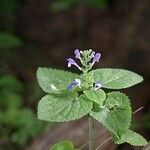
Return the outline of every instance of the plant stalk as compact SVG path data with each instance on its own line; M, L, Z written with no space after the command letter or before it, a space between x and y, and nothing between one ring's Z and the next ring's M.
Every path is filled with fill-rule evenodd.
M89 129L89 150L93 150L93 130L92 117L90 115L88 119Z

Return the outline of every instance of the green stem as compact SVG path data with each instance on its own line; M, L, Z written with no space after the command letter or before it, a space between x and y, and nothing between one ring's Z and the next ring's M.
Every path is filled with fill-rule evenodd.
M92 121L92 117L89 116L88 120L89 126L89 150L93 150L93 132Z

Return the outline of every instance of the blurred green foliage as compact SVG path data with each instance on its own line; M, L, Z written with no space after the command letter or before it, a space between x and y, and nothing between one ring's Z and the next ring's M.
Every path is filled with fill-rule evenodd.
M13 26L16 15L17 10L19 9L21 4L21 0L0 0L0 11L1 9L0 14L0 20L1 18L0 29L1 29L9 31L12 31L13 30Z
M8 49L13 48L17 46L20 46L22 43L22 41L16 36L12 34L8 33L2 33L4 32L0 33L0 48L4 49Z
M42 132L45 127L45 123L37 120L37 116L35 115L31 109L23 107L23 101L22 97L23 85L14 77L10 75L1 75L0 78L0 90L1 88L0 95L0 137L1 141L5 141L4 145L5 149L16 149L16 147L24 146L30 140L35 137Z
M21 0L0 0L0 21L1 19L0 26L0 47L1 57L6 55L5 54L11 49L14 48L23 44L23 41L14 33L15 29L16 20L17 16L17 12L19 9L21 5Z
M27 144L30 140L34 138L38 135L45 129L46 125L44 122L37 120L37 116L34 113L29 107L25 107L24 105L23 90L24 89L23 85L18 79L11 75L0 75L0 140L0 148L7 150L20 149ZM1 19L0 26L0 67L3 69L0 71L4 72L4 67L6 58L11 57L9 56L14 57L12 49L13 49L19 46L22 46L23 42L21 38L16 34L16 26L17 22L16 21L18 16L18 12L21 7L21 0L0 0L0 21Z
M142 116L141 121L142 123L137 122L133 122L132 128L138 130L142 129L146 129L149 130L150 128L150 112L146 112L148 113L144 114L144 116Z
M13 14L11 13L14 13L19 7L20 0L1 0L0 2L0 6L1 14L5 16L9 16Z
M75 149L73 143L69 141L63 141L59 142L53 145L50 149L51 150L78 150L80 149Z
M13 51L12 50L17 47L23 45L23 40L15 33L16 31L16 25L17 15L19 10L21 6L21 0L0 0L0 68L3 69L6 64L5 61L9 56L13 57L12 55Z
M0 68L4 69L5 60L10 53L10 51L18 46L21 46L23 44L23 40L14 32L14 27L16 23L15 21L17 20L17 12L19 9L21 5L21 0L0 0L0 33Z
M142 121L143 123L142 124L143 126L142 127L146 129L150 129L150 112L148 112L148 113L144 115Z
M88 6L92 7L96 9L103 10L107 8L108 4L108 0L87 0L89 1L85 0L56 0L50 4L50 9L54 11L58 11L67 10L76 6Z

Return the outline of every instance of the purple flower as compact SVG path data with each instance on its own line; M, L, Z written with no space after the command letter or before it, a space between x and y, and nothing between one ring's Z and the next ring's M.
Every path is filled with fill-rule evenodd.
M69 58L67 59L68 63L68 67L72 67L70 66L72 65L76 66L79 70L82 70L80 66L71 58Z
M93 50L90 55L90 58L94 58L95 54L95 52Z
M74 50L75 58L80 59L81 59L80 53L79 49L76 49Z
M96 91L102 87L101 83L100 82L96 82L94 88L95 92Z
M91 65L92 63L92 67L95 63L95 62L99 62L99 60L101 56L101 54L100 53L96 53L93 59Z
M71 90L76 86L82 87L81 86L81 80L79 79L75 79L68 87L67 85L67 90Z

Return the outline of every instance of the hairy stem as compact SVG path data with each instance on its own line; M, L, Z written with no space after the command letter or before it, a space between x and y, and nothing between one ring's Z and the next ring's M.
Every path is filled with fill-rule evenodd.
M88 119L89 127L89 150L93 150L93 132L92 121L92 117L90 115Z

